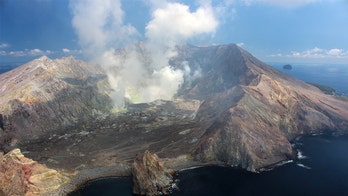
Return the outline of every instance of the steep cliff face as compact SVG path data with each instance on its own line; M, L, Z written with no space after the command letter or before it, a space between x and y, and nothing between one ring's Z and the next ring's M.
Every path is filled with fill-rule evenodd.
M48 195L59 188L62 185L68 182L69 178L65 177L55 170L47 168L47 167L25 157L24 156L19 149L15 149L5 155L0 156L0 191L5 195L17 196L32 195Z
M173 178L166 168L163 165L156 154L152 154L148 151L145 151L145 153L141 155L137 156L132 165L133 187L133 194L140 195L165 195L169 194L169 188L173 182Z

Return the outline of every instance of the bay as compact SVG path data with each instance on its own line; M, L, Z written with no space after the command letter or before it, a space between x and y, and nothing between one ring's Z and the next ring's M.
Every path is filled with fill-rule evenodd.
M112 177L108 178L105 178L93 180L87 183L82 186L77 190L67 195L70 196L109 196L107 195L118 196L116 195L125 196L132 195L131 191L132 185L132 181L131 177Z

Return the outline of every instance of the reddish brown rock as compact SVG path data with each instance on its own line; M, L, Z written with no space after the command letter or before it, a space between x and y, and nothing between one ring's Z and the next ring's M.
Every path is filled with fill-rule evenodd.
M146 152L142 155L137 156L132 166L133 184L133 193L139 195L158 195L169 194L168 188L170 187L173 181L173 178L166 168L161 164L157 155L156 154L152 154L148 151L144 151Z
M25 157L24 156L19 149L15 149L0 157L0 195L23 196L45 195L49 195L53 191L57 190L61 185L66 183L70 180L55 170L50 169L45 166Z

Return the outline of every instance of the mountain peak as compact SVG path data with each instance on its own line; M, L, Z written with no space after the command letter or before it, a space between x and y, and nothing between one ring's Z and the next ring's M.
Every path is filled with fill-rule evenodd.
M80 60L75 59L75 57L71 55L70 56L66 56L59 59L55 59L58 60L68 63L78 62Z
M44 61L51 60L48 56L44 55L42 56L35 60L41 61Z

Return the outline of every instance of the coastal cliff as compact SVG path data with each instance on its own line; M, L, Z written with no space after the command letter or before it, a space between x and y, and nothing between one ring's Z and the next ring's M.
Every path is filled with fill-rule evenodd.
M159 160L158 156L156 154L152 154L148 151L145 151L144 154L138 155L135 159L132 165L133 187L133 194L140 195L166 195L170 193L168 189L170 188L173 182L173 178L172 176Z

